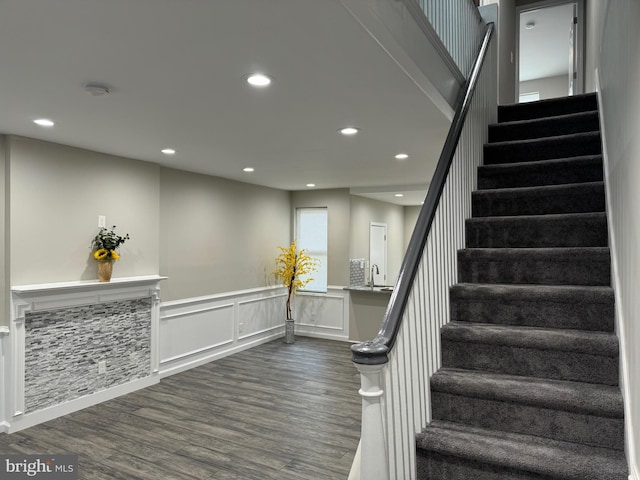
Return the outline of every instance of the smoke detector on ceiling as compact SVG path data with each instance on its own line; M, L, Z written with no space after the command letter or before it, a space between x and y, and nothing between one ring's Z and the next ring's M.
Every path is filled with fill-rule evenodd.
M109 94L111 92L110 88L103 85L95 84L87 84L84 86L84 90L93 96L101 96Z

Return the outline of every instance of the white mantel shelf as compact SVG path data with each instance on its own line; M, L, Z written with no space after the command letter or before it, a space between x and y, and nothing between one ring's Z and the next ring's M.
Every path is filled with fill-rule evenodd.
M59 292L88 291L112 288L116 288L141 286L155 283L168 278L167 276L151 275L145 276L112 278L110 282L100 282L97 280L77 281L53 283L26 285L12 286L11 291L17 294L45 294L49 292Z

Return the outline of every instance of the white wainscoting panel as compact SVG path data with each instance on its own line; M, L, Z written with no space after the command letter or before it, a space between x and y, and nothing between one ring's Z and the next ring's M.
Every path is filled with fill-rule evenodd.
M162 326L160 338L160 349L162 358L161 362L168 362L193 355L208 349L232 343L234 339L234 319L235 307L233 303L216 305L205 308L162 316ZM181 342L176 342L175 338L180 338Z
M198 297L162 303L160 309L160 373L162 377L174 374L186 370L275 339L284 336L284 319L286 292L283 287L264 287L255 289L227 292L204 297Z
M228 292L209 296L163 302L160 308L160 376L164 377L183 371L284 336L286 289L280 286ZM341 287L329 287L328 293L317 293L303 292L296 295L294 307L296 335L348 341L349 309L349 293Z
M329 339L348 341L349 337L349 292L342 287L329 287L327 293L300 292L296 295L294 314L296 322L296 334Z
M276 330L283 325L283 321L285 314L286 293L282 292L277 295L268 299L261 298L244 300L238 301L238 327L239 339L243 340Z

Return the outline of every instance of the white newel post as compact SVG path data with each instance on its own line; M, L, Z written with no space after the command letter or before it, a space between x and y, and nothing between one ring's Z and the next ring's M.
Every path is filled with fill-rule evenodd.
M382 400L384 393L382 386L382 371L386 365L368 365L355 363L356 367L361 374L361 388L359 392L362 398L362 414L360 456L360 480L389 480L388 456L386 446L382 407Z

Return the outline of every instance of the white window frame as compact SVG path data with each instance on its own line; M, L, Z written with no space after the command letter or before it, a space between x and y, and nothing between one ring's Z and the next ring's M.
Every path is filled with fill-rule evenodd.
M295 238L298 249L307 249L307 254L319 261L319 269L309 275L314 279L300 291L317 292L327 293L328 265L328 211L327 207L301 207L296 209L295 216ZM319 221L315 224L309 224L309 222Z

